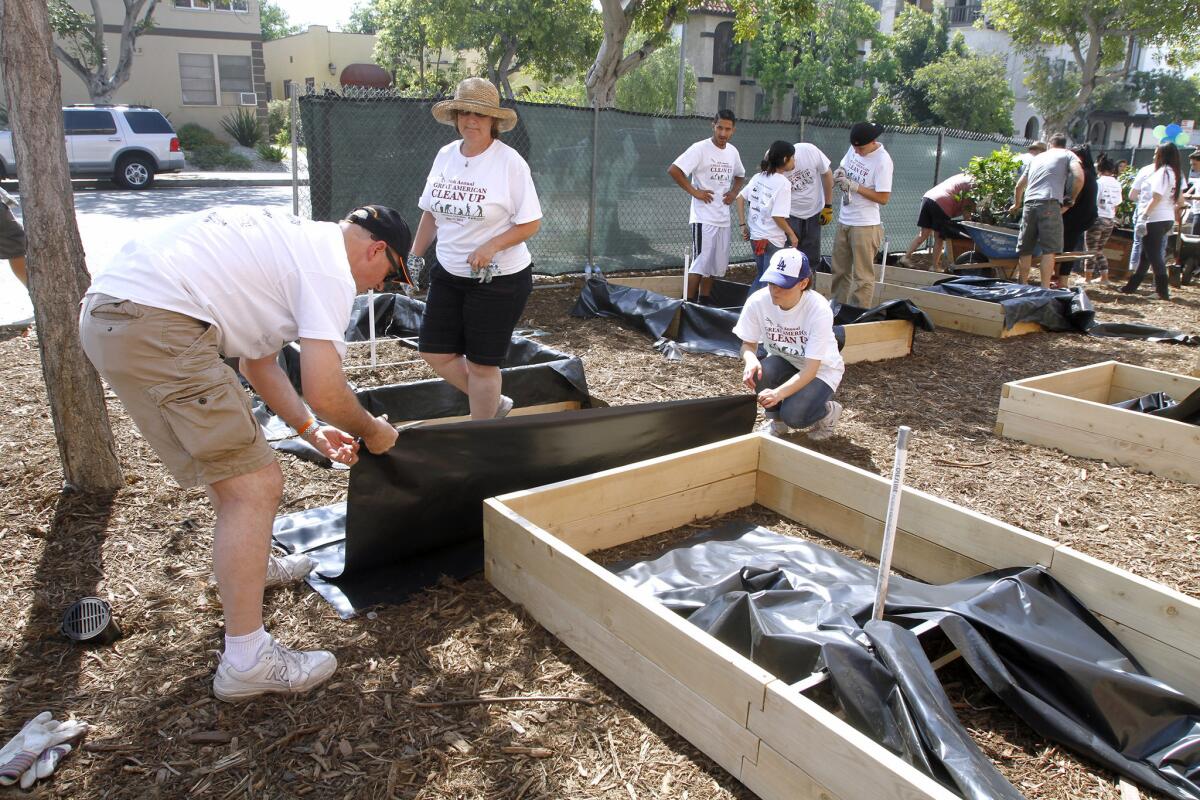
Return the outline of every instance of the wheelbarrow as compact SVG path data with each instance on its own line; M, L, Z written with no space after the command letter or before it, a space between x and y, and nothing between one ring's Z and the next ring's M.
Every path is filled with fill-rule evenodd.
M1018 229L967 221L959 222L974 244L974 249L960 256L951 270L957 273L986 274L990 277L1014 280L1018 266ZM1070 252L1056 255L1056 263L1091 257L1088 252ZM1038 247L1033 254L1035 259L1042 254Z

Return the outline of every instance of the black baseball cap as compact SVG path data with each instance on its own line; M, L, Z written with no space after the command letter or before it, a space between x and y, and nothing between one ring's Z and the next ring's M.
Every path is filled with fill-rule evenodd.
M850 131L850 142L852 146L864 146L874 141L882 134L883 130L881 126L868 122L860 122L854 124Z
M396 279L406 283L414 284L403 261L410 249L412 241L412 234L407 224L399 213L392 208L380 205L364 205L356 208L346 216L346 220L364 228L376 238L388 244L389 250L385 251L387 258L393 269Z

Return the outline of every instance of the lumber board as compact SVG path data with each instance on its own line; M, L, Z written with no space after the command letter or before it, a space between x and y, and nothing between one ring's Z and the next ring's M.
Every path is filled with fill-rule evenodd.
M559 402L547 403L522 407L514 407L507 416L519 416L575 410L579 410L581 406L580 401L561 401ZM424 421L424 425L430 427L443 424L470 421L471 415L462 415L453 417L435 418Z
M1110 362L1115 365L1112 380L1112 390L1106 402L1117 402L1156 392L1166 392L1177 401L1181 401L1192 392L1200 388L1200 380L1190 376L1186 376L1149 368L1117 362Z
M764 800L855 800L837 794L819 783L803 769L781 755L767 743L760 740L757 763L747 759L743 760L739 780L756 795Z
M912 488L904 487L897 526L899 530L929 541L992 568L1050 564L1056 543L1047 539ZM783 440L765 436L760 451L760 470L879 521L885 520L891 482L879 476Z
M756 499L758 503L844 545L855 548L877 559L880 551L884 524L882 520L867 515L767 473L759 473ZM950 548L942 546L898 528L892 564L894 569L930 583L947 583L988 571L989 565L968 557Z
M597 670L736 778L741 773L744 761L752 764L758 756L759 739L742 724L714 708L710 702L647 658L598 621L591 618L571 602L571 598L555 591L490 550L485 562L486 578L510 599L525 606L539 623Z
M1078 457L1097 459L1110 463L1127 466L1136 470L1187 483L1200 483L1200 460L1115 438L1078 429L1067 430L1060 424L1018 414L1004 413L996 425L996 434L1032 444L1054 448Z
M1049 573L1074 593L1094 612L1122 625L1136 630L1185 654L1193 660L1192 669L1200 676L1200 601L1153 581L1141 577L1066 546L1059 546L1049 567Z
M902 357L911 354L914 331L914 324L908 320L885 320L843 326L845 339L841 354L844 362L848 364Z
M1097 618L1138 660L1150 675L1194 700L1200 700L1200 660L1186 653L1147 635L1141 631L1118 622L1102 614L1094 613Z
M673 276L621 277L615 277L609 280L612 284L643 289L671 298L683 298L683 278L681 274Z
M1100 363L1032 377L1006 383L1002 389L1002 397L1007 397L1006 390L1011 386L1050 392L1066 396L1089 400L1100 403L1107 403L1117 361L1108 361Z
M805 771L818 783L829 788L835 796L850 799L885 798L892 800L961 800L960 796L942 786L849 725L782 682L774 681L766 687L766 697L762 709L752 709L748 727L787 760L804 766Z
M550 530L574 521L595 516L748 473L757 471L761 437L755 433L556 483L535 489L509 493L496 499L541 527ZM579 549L582 543L576 542L571 545Z
M1022 321L1011 328L1005 329L1003 310L999 304L927 291L921 288L888 283L878 284L874 302L879 303L896 299L910 300L929 315L936 325L975 334L998 338L1004 338L1042 331L1040 324Z
M509 579L496 576L503 584L502 593L525 606L538 622L542 595L529 595L519 590L524 580L538 581L544 588L543 594L567 598L584 616L594 620L701 697L705 697L716 709L744 727L751 707L761 708L764 688L774 676L663 607L648 594L637 590L492 498L484 503L485 560L493 560L511 575Z

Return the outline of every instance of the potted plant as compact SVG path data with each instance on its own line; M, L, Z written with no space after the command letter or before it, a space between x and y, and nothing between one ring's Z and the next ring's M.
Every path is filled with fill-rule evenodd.
M1016 184L1022 168L1021 163L1007 145L986 156L973 156L964 172L971 177L973 186L968 195L974 206L974 218L986 224L1012 226L1008 216L1008 210L1012 203Z

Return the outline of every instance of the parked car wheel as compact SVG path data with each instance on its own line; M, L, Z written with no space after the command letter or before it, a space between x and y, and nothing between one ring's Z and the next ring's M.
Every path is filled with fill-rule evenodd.
M122 187L129 189L144 189L151 186L155 176L153 163L148 157L140 155L124 156L119 162L114 177L115 182Z

